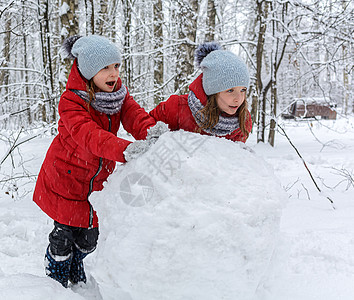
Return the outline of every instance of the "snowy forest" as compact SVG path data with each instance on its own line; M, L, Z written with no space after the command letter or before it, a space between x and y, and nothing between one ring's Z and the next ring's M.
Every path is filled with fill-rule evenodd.
M63 59L60 49L63 41L67 36L97 34L106 36L117 44L123 55L123 60L120 72L123 81L139 104L148 111L171 94L187 92L189 84L199 71L194 65L194 52L198 44L205 41L217 41L226 49L233 51L247 62L251 75L251 84L248 94L248 101L258 142L275 143L276 125L280 117L296 99L305 98L321 99L336 108L337 114L346 115L353 113L353 36L354 22L353 13L354 3L349 0L255 0L249 1L227 0L130 0L126 1L110 0L1 0L0 9L0 104L0 128L5 130L37 128L51 129L54 135L57 118L57 106L61 93L65 87L67 75L73 61Z
M0 299L107 300L236 300L354 300L354 113L353 64L354 0L49 0L0 0ZM59 99L65 88L72 61L64 58L61 48L63 41L71 35L102 35L113 41L122 53L120 76L136 101L148 112L171 95L187 93L189 84L201 73L194 63L194 52L200 43L214 41L241 57L249 68L251 81L246 95L254 126L246 144L184 130L163 133L147 151L131 161L117 165L101 191L91 193L90 200L99 217L100 234L96 251L84 258L88 284L73 284L66 288L46 275L43 260L53 222L32 200L38 174L49 147L57 134ZM336 119L318 115L306 119L306 111L314 101L336 113ZM298 101L304 104L304 112L293 118L286 118ZM135 140L122 126L117 136L130 141Z

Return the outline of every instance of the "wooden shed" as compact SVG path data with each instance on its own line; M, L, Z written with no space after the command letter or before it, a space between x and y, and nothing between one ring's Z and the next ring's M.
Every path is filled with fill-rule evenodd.
M322 101L318 99L298 99L291 105L286 113L282 114L282 117L286 119L299 118L312 118L319 117L323 119L335 120L337 113L335 109L336 108L336 104L329 104L328 102Z

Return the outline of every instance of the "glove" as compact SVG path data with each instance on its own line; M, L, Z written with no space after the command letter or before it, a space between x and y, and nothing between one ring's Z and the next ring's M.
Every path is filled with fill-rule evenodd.
M159 137L160 136L166 132L169 131L168 125L160 121L158 121L155 126L151 127L147 130L147 135L146 139L149 140L155 140L156 143L156 141Z
M126 161L128 162L134 159L135 159L144 153L147 152L151 145L155 143L155 140L137 140L130 144L129 144L123 153Z
M127 162L137 158L138 157L144 153L147 152L150 147L154 144L155 144L160 135L161 135L166 132L169 131L168 126L164 123L159 121L156 125L148 129L146 140L137 140L127 146L126 150L123 153L125 158Z

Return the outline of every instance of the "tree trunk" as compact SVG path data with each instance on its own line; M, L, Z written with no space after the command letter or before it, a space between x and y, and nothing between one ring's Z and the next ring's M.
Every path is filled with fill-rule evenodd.
M4 19L6 19L5 24L4 46L2 53L2 57L4 58L2 62L1 67L6 68L9 66L10 56L11 35L11 19L10 15L6 11L4 14ZM0 71L0 85L4 86L4 94L6 95L8 94L9 74L9 70L5 69Z
M273 5L273 3L270 4L270 9L272 13L272 19L271 23L272 27L272 31L273 45L271 53L271 70L270 74L271 76L270 80L271 88L270 86L271 91L270 112L270 125L268 139L269 144L274 147L275 137L276 119L277 113L276 115L277 101L277 93L276 80L277 74L276 70L277 70L276 64L277 58L277 54L279 43L279 39L276 35L277 29L276 19L277 15L276 14L276 10L277 4Z
M348 66L346 62L348 55L348 48L344 43L342 46L342 56L344 64L343 65L343 112L346 116L347 115L350 108L348 107L350 106L349 101L350 88L349 83L349 73ZM347 1L343 0L342 0L342 4L343 10L345 10L347 5ZM354 102L353 100L352 107L352 112L354 112ZM346 29L347 33L348 32L350 30Z
M24 51L23 52L23 65L25 70L23 72L23 76L24 82L28 84L28 72L27 68L28 68L27 47L27 40L26 33L24 30L22 37L23 47ZM28 99L26 101L27 103L27 120L29 125L33 124L32 123L31 109L31 103L29 99L30 98L29 91L29 86L26 84L25 85L24 97ZM22 22L24 25L25 21L26 15L25 9L24 0L22 0L22 10L23 8L22 15Z
M193 73L194 67L194 56L196 36L197 28L197 24L199 4L197 0L192 0L188 1L184 0L177 3L180 5L178 15L177 25L178 31L179 45L177 48L176 74L175 83L175 92L184 94L188 92L188 84Z
M163 94L164 72L164 58L162 49L163 45L163 29L162 27L164 20L162 0L155 0L153 9L154 19L153 25L154 33L154 48L156 52L154 56L154 95L155 93L154 100L155 105L159 103L163 100Z
M241 40L248 40L251 42L253 42L246 50L250 52L250 57L251 65L252 67L252 62L256 60L257 47L252 44L257 44L257 31L258 21L257 17L258 9L256 3L251 3L250 12L249 10L249 15L254 17L248 19L247 24L247 29L245 35ZM252 127L252 132L255 127L254 124L259 124L257 119L258 115L258 100L259 96L255 86L257 82L255 80L251 80L250 84L250 88L248 92L247 91L248 97L252 98L251 108L250 112L253 126ZM256 70L254 68L250 68L250 74L251 78L256 77L254 74Z
M265 134L266 112L266 94L263 89L262 74L263 53L264 51L265 35L267 27L268 9L269 3L265 1L257 1L257 16L259 24L258 37L257 45L256 62L256 88L258 97L258 111L257 138L257 142L265 142Z
M66 38L70 36L77 35L79 32L79 27L78 18L76 14L78 10L78 4L79 0L61 0L62 2L62 7L66 7L66 12L61 15L62 33L62 42ZM70 70L72 65L72 61L68 59L67 59L64 65L65 73L66 74L68 74ZM63 90L65 87L65 83L61 83L62 85L61 89Z
M45 8L43 17L44 23L45 40L47 52L46 54L47 56L47 68L49 75L50 84L49 103L50 108L51 118L50 122L55 123L56 121L56 109L55 100L53 99L54 87L54 78L53 69L51 43L51 32L50 28L49 11L49 4L47 0L43 3L45 4Z
M205 41L214 41L215 37L216 13L215 0L208 0L207 11L207 28Z
M128 1L122 1L123 5L123 18L124 22L123 26L124 30L124 37L123 52L125 55L123 56L122 65L123 72L122 72L126 86L131 87L131 84L133 80L132 61L132 59L130 55L131 49L130 41L131 37L132 15L132 13L131 8L127 2Z
M283 26L278 26L278 22L277 20L281 17L282 24L286 24L286 21L288 13L288 3L282 3L281 11L281 15L279 18L277 15L277 4L271 4L271 10L273 15L272 20L272 26L273 46L271 55L272 59L271 66L271 80L270 84L271 94L271 108L270 113L271 117L268 141L273 148L275 144L275 135L277 123L276 124L277 112L277 105L278 101L277 90L278 92L277 77L278 71L283 60L289 37L290 37L289 33L285 30ZM279 50L281 43L283 43L281 48Z
M277 73L273 71L272 71L273 73L271 83L271 116L269 133L268 140L269 143L273 148L275 144L275 132L276 126L277 106L277 90L276 83ZM272 69L276 67L276 62L274 61L272 65Z
M117 41L117 37L121 35L121 34L117 32L117 20L115 16L116 16L118 8L118 0L112 0L111 5L111 9L108 13L111 19L109 25L108 25L110 28L110 36L112 40L115 43Z
M86 31L86 35L91 35L95 33L94 14L94 4L93 0L84 0L85 8L85 13ZM70 1L72 0L67 0Z
M97 27L97 31L99 35L106 35L107 28L105 28L105 22L107 22L108 18L107 12L108 14L108 8L107 1L103 0L100 0L100 10L98 16Z

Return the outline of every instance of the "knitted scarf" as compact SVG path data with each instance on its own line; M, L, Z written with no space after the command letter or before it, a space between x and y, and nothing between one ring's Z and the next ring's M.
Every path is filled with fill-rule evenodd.
M95 99L92 100L90 104L96 110L103 113L110 115L117 113L120 111L126 95L127 93L126 87L122 84L121 88L118 91L109 93L110 92L99 92L95 93ZM89 97L88 92L80 90L71 90L76 94L88 103L89 103Z
M221 136L226 136L234 131L239 128L239 124L238 117L234 116L226 117L220 114L218 123L212 128L202 129L206 132L212 135ZM198 112L205 107L203 105L200 101L191 90L188 96L188 104L194 118L198 125L201 126L203 123L203 116Z

